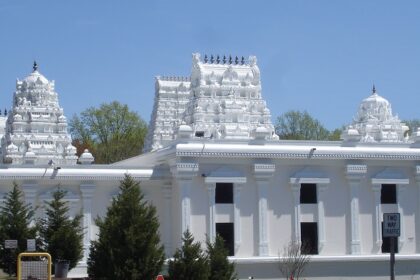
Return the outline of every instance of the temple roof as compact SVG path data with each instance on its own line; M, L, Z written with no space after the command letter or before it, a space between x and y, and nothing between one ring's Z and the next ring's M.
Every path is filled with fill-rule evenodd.
M351 125L347 126L342 135L343 140L347 141L370 142L406 142L405 132L409 129L404 123L402 123L398 117L393 115L390 102L377 93L375 86L373 86L372 93L369 97L363 99L360 105L356 116Z

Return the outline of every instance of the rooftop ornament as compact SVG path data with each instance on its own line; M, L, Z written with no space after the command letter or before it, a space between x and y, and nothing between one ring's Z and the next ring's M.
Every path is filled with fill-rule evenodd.
M33 70L34 72L38 70L38 65L36 61L34 61L33 66Z

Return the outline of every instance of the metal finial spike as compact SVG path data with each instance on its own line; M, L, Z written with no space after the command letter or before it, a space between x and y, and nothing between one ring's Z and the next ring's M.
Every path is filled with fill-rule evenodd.
M208 62L208 58L206 54L204 57L204 62L207 63Z
M245 59L242 55L241 60L241 65L244 65L245 63Z
M219 55L217 55L216 62L218 65L220 63L220 59Z
M235 56L235 64L238 64L239 60L237 56Z
M229 64L232 64L232 57L233 56L229 55Z
M210 63L213 64L214 62L214 57L212 54L210 57Z
M33 66L33 71L37 71L38 67L38 65L36 61L34 61Z
M373 84L372 91L373 94L376 94L376 91L375 84Z
M223 59L223 64L227 63L226 62L226 56L224 54Z

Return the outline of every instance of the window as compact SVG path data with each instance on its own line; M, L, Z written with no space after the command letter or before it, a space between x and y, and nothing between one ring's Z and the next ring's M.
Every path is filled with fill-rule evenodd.
M382 253L390 253L391 249L391 238L393 237L384 237L382 234L382 248L381 246ZM398 237L394 237L394 252L397 253L398 253ZM383 221L382 223L382 232L383 230Z
M313 255L318 254L318 234L317 223L315 222L302 222L301 225L301 241L302 245L301 250L302 254L306 254Z
M317 202L317 191L316 184L301 184L300 195L300 203L303 204L316 204Z
M395 204L397 203L396 186L395 184L382 184L381 191L381 204Z
M225 246L228 251L229 256L234 256L234 224L232 223L216 223L216 234L221 236L224 240L225 244Z
M215 201L216 203L225 204L233 203L233 183L216 183L215 197Z

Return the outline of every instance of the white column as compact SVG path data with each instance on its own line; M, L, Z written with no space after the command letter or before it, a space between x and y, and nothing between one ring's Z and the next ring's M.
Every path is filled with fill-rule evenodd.
M418 206L417 211L417 219L415 219L416 229L415 227L416 232L420 232L420 177L416 176L417 186L417 190L418 194L417 201ZM420 238L416 233L416 253L420 253ZM417 168L418 170L418 167Z
M374 218L375 230L375 242L379 249L380 251L382 244L382 226L381 222L382 218L382 213L380 200L381 196L381 184L374 184L372 188L374 195L375 214Z
M400 213L400 236L398 239L399 242L398 243L399 251L401 251L403 246L405 242L405 228L404 209L402 208L401 201L400 203L402 196L403 192L405 189L405 185L397 185L397 191L398 189L397 195L397 199L398 213Z
M89 255L90 247L90 243L93 238L92 235L92 200L95 189L95 185L89 184L80 184L80 190L82 195L83 207L83 226L85 233L83 240L84 254L83 258L81 262L86 263Z
M163 208L164 206L164 216L163 223L162 228L163 226L163 232L164 240L163 240L165 251L166 256L169 257L172 255L172 205L171 201L172 197L172 186L170 182L165 182L162 187L162 192L164 203Z
M323 197L323 193L326 189L328 185L322 184L318 184L317 186L318 206L318 232L319 238L318 249L318 253L320 254L326 242L325 225L325 211Z
M292 190L294 201L294 228L293 226L294 232L294 237L295 241L299 244L301 244L301 234L300 215L300 193L301 185L299 184L293 184L292 186Z
M209 218L208 222L209 230L209 236L208 236L211 243L213 243L214 242L216 237L215 220L216 213L215 212L215 195L216 183L211 183L207 184L207 185L209 204Z
M258 199L259 225L259 256L268 256L268 227L267 206L267 202L268 180L257 180L258 191L259 201Z
M184 232L188 230L191 232L191 201L190 192L192 183L192 179L180 179L178 180L180 191L181 215L181 237Z
M235 253L236 253L240 246L241 242L241 228L240 199L240 193L242 186L238 184L235 183L234 186L234 229L235 249Z
M360 180L349 180L350 190L350 197L351 201L350 202L351 230L351 254L360 254L361 252L360 227L359 229L360 220L359 217L360 216L359 205L359 190Z

